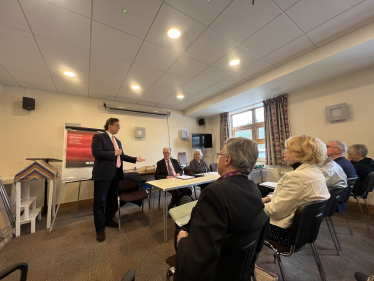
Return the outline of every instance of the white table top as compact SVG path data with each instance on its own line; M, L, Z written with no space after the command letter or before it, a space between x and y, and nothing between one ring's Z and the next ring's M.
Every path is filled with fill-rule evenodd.
M146 185L147 184L162 190L165 191L182 188L182 187L186 187L200 184L212 182L217 180L220 176L219 174L210 174L206 173L204 177L199 177L185 180L176 178L172 178L160 180L150 181L146 182Z

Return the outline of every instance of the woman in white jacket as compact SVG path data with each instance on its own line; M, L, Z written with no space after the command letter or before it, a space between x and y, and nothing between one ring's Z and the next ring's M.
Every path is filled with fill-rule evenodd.
M285 174L279 181L273 194L262 199L265 204L265 212L269 215L270 219L269 229L267 235L268 238L284 245L289 246L288 238L295 211L301 205L309 202L321 200L327 200L330 196L329 192L326 186L326 179L317 166L323 163L326 158L327 153L325 144L319 139L307 136L290 137L286 142L283 152L284 160L290 163L294 171Z

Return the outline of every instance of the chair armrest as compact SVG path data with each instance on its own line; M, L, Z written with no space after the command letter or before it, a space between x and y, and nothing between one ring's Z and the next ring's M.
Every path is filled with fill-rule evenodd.
M12 273L17 270L20 270L21 272L20 281L26 281L27 279L28 267L27 263L17 263L6 268L0 272L0 280L4 278Z

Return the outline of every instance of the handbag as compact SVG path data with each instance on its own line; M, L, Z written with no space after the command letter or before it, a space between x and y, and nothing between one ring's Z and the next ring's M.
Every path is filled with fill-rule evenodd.
M259 267L256 264L255 269L255 271L256 281L276 281L278 280L278 276L275 274L271 272Z

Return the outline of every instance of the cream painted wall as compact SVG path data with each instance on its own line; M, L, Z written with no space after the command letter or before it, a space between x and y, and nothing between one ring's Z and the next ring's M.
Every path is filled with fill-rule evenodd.
M123 162L126 169L136 167L155 165L158 160L162 159L162 149L169 146L169 133L172 155L177 158L177 152L187 152L189 161L192 155L192 145L191 140L181 140L181 129L187 130L191 133L202 133L204 128L198 126L196 118L185 117L181 111L172 110L169 120L169 131L167 124L167 119L163 117L153 117L149 115L142 115L104 111L103 100L84 97L9 86L4 86L0 98L0 127L2 134L0 141L0 175L4 177L13 176L32 162L24 160L29 157L45 157L62 159L64 130L65 123L80 123L82 127L102 128L108 118L113 117L120 119L121 128L118 134L118 139L122 142L124 153L133 156L141 156L147 160L141 163L133 164ZM33 181L32 186L32 195L38 198L37 202L38 206L42 205L44 193L44 183L40 181ZM62 202L69 202L76 201L77 196L78 184L68 184ZM93 198L93 182L82 182L80 199ZM24 96L35 98L36 102L36 110L30 112L22 109L22 100ZM134 134L134 127L146 127L146 138L140 141L136 140ZM62 190L62 184L59 179L57 193L58 199ZM160 108L153 108L148 106L136 105L137 108L160 110ZM61 163L50 163L56 167L61 171ZM125 103L107 101L111 104L126 105Z
M368 157L374 158L374 132L373 128L374 112L374 68L369 70L352 75L289 94L289 113L292 135L299 135L305 134L320 138L324 142L336 139L344 141L348 146L356 143L366 144L369 150ZM349 119L344 121L326 122L325 113L325 107L342 103L348 103ZM370 194L367 202L374 205L374 194Z
M365 71L311 87L295 92L289 93L289 101L288 105L291 129L292 135L300 135L305 134L320 138L324 142L335 139L344 141L348 146L357 143L367 144L369 152L368 157L374 158L374 132L372 124L374 119L374 69L370 69ZM326 122L324 107L347 102L349 110L349 119L345 121L330 122ZM219 152L220 117L218 115L207 118L207 125L205 129L205 133L213 133L213 139L217 144L213 153ZM368 203L374 205L374 194L369 194ZM284 166L282 169L287 170Z

